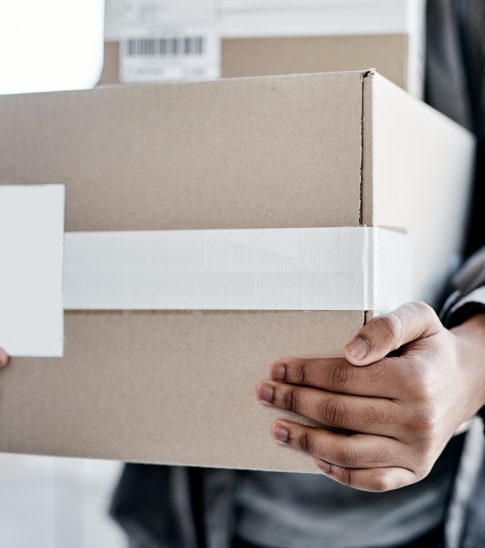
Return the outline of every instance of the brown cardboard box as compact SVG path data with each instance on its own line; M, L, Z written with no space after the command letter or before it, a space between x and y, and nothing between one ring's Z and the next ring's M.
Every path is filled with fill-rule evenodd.
M303 4L289 0L277 2L226 0L221 2L221 77L233 77L357 70L375 66L378 72L416 96L421 97L423 92L424 52L424 0L379 0L371 2L347 2L307 1ZM105 43L103 69L99 84L119 83L119 43L115 38L121 23L111 24L109 19L119 14L114 9L118 0L110 0L106 14L107 37Z
M466 131L371 71L238 79L192 84L104 87L86 91L0 97L0 183L64 182L67 187L67 231L168 229L305 227L377 225L406 231L413 243L413 296L432 299L446 277L449 265L461 244L473 155L473 140ZM339 356L346 341L365 322L363 311L293 311L67 312L65 318L65 355L63 359L17 359L1 374L0 445L1 451L108 458L130 461L314 472L312 461L306 456L274 444L269 435L270 422L281 413L262 407L255 399L255 384L266 375L272 360L288 355Z

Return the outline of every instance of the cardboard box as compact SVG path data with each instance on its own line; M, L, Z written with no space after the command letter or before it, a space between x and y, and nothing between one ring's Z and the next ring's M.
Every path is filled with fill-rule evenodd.
M346 0L308 0L304 2L292 0L223 0L220 7L221 29L221 77L234 77L353 70L360 70L370 66L375 67L383 75L416 96L421 97L423 90L424 58L424 0L368 0L361 2ZM119 71L120 51L117 36L123 27L119 20L115 23L109 20L120 15L111 5L116 5L117 0L110 0L106 13L107 36L105 41L104 66L99 84L120 83Z
M95 90L0 97L0 184L63 182L67 188L66 231L166 230L171 229L335 227L381 226L407 232L413 244L413 297L434 299L461 244L474 151L473 139L466 131L371 71L221 80L207 83L108 87ZM0 451L107 458L129 461L295 471L315 471L311 458L273 443L269 434L270 422L282 413L262 407L255 399L255 386L275 359L287 356L337 356L366 318L366 310L272 311L66 311L64 359L16 359L1 375L0 422Z

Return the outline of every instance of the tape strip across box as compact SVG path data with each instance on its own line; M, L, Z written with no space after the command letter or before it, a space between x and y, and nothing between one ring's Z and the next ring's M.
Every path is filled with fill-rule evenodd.
M336 228L305 228L143 231L79 233L66 233L65 284L65 309L72 310L374 310L391 308L409 298L410 282L410 254L408 237L402 233L371 227L340 227Z

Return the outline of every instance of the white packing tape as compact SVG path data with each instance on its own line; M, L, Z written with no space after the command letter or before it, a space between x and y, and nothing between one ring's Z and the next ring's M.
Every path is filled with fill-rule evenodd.
M357 227L337 228L229 229L211 230L187 230L67 233L65 237L64 308L70 310L381 310L398 305L409 298L410 272L410 254L408 237L400 233L379 228Z

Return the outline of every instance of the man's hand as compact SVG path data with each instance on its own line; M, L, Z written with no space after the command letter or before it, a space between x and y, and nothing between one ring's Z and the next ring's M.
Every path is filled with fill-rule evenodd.
M434 311L424 303L417 302L404 305L393 312L370 320L345 348L345 358L305 359L291 359L277 362L272 366L270 379L258 385L257 394L260 401L313 419L320 425L312 427L281 419L272 424L272 435L275 441L307 452L316 458L316 464L324 474L338 482L363 490L380 492L405 486L423 479L429 472L449 440L461 424L473 416L485 403L485 315L476 316L453 331L444 328Z
M4 349L0 347L0 368L5 366L8 364L9 358L7 354Z

